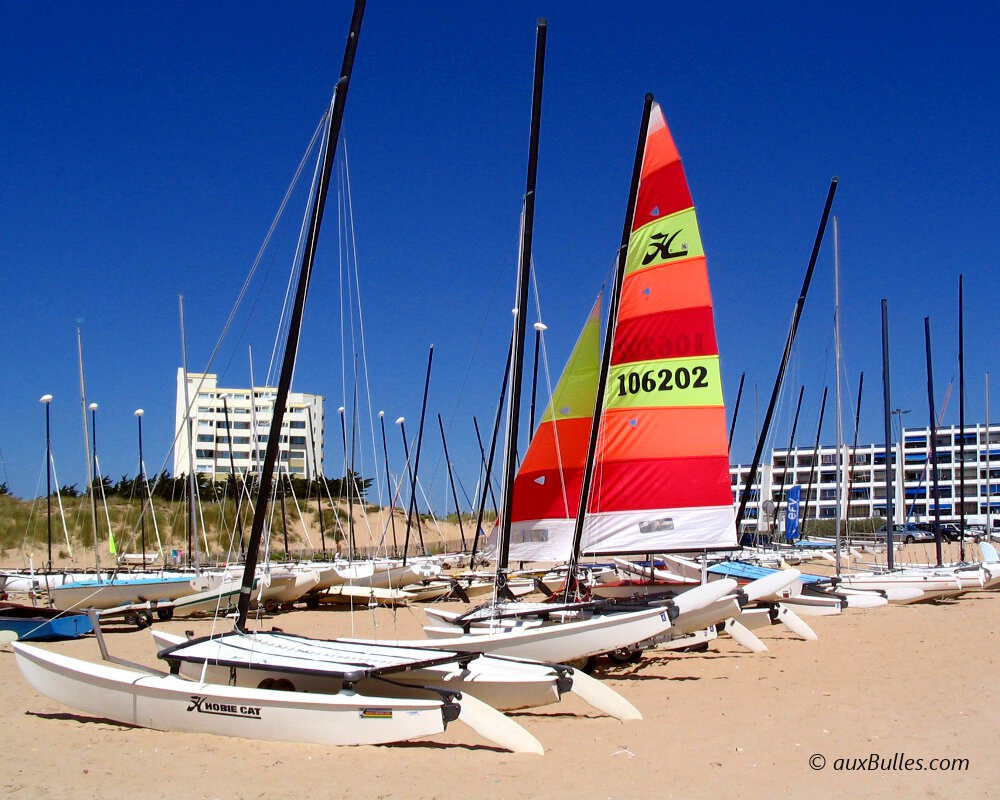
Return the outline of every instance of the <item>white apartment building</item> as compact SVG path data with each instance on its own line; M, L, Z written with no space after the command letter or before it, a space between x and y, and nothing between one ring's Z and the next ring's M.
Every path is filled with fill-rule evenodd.
M217 375L210 373L187 373L187 396L191 402L190 429L185 423L186 415L184 371L178 368L175 414L175 430L179 432L174 447L173 475L178 476L190 473L189 438L194 437L194 470L221 480L234 472L240 475L257 473L264 459L277 389L273 387L225 388L217 386ZM324 398L320 395L293 392L288 395L287 408L283 419L279 461L279 473L309 479L323 474L324 418Z
M964 507L966 523L1000 524L1000 425L967 424L963 432L958 425L938 428L934 443L939 488L935 497L930 428L904 429L901 440L893 445L890 462L893 470L894 521L933 522L936 505L942 521L958 521L961 511L962 483L964 477ZM837 519L838 458L836 445L775 450L769 462L761 467L760 478L753 484L742 524L743 530L783 530L786 492L795 484L802 486L800 513L801 519ZM886 460L884 443L843 447L840 475L841 519L886 517ZM730 467L734 504L738 506L749 472L749 464ZM774 505L770 521L761 506L770 499Z

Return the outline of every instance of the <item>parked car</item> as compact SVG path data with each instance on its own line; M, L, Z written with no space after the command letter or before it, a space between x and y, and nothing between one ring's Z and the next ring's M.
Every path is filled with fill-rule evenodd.
M959 541L962 537L962 529L959 523L950 522L941 524L941 529L942 535L947 541L952 542ZM973 533L967 527L966 532L966 539L972 539Z
M935 538L934 533L920 527L915 523L904 523L893 525L893 543L899 543L910 544L918 542L934 542ZM876 541L885 541L887 537L887 526L883 526L875 532Z

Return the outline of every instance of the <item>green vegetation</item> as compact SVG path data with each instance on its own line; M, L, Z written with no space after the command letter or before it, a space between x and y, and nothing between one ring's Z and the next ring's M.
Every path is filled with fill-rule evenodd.
M165 551L173 549L188 551L189 507L185 499L188 488L187 476L173 478L164 472L155 479L148 478L153 500L144 504L145 489L138 477L123 476L117 483L107 478L95 483L97 502L97 540L101 552L107 554L109 521L119 553L141 551L143 534L147 551L155 550L157 533ZM320 541L316 497L322 493L322 516L328 544L341 538L342 522L347 521L345 479L308 481L283 477L277 482L278 493L297 500L301 516L289 499L283 521L280 501L271 505L272 539L275 547L283 547L286 530L290 548L306 546L301 523L305 522L314 541ZM210 544L208 559L225 558L228 552L239 550L241 538L250 533L253 503L247 501L247 493L256 501L256 482L252 478L245 487L242 480L213 481L199 474L196 481L200 501L198 509L199 550L204 554L204 539ZM0 484L0 563L20 563L28 554L34 554L39 567L47 556L49 529L46 497L25 501L10 494L6 484ZM75 553L94 547L93 517L89 497L73 485L61 487L51 498L51 529L53 558L67 559L66 534ZM353 498L360 509L372 480L353 474L354 484L362 494ZM61 502L66 528L64 533L60 506Z

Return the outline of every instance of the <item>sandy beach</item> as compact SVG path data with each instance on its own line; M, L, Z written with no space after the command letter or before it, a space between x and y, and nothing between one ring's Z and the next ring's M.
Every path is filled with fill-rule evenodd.
M397 798L567 798L813 796L991 797L1000 711L993 697L1000 650L998 639L1000 595L982 590L952 601L851 611L836 617L808 618L820 641L800 641L779 625L760 633L770 652L752 655L722 636L704 653L647 652L639 663L620 667L603 662L597 674L638 707L645 719L626 723L604 717L573 696L553 706L512 714L546 747L544 756L515 755L499 750L456 721L439 737L391 746L335 747L253 741L132 728L76 712L35 693L22 679L9 646L0 649L1 727L6 753L0 768L0 794L16 798L127 798L161 796L192 798L324 797ZM426 617L419 607L400 608L295 610L255 624L315 636L352 635L384 638L417 636ZM156 664L150 632L120 628L107 636L113 655ZM99 661L97 643L91 638L42 646ZM156 622L167 631L208 633L211 621ZM968 759L948 771L930 770L931 759Z

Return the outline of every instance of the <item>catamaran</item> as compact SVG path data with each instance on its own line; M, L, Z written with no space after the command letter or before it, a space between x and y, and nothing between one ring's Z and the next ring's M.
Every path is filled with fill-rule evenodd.
M342 68L327 117L321 164L310 211L285 347L241 584L234 631L173 645L159 654L179 673L183 664L200 664L201 671L194 681L177 674L150 673L149 669L96 664L17 643L13 645L21 673L38 691L75 708L126 723L167 730L196 731L252 738L344 744L391 742L439 733L451 721L463 719L488 739L515 751L541 753L541 746L531 734L471 693L463 694L469 664L481 656L436 649L415 649L312 640L278 632L251 632L246 626L277 459L284 413L293 373L302 318L365 2L356 0ZM419 687L426 697L402 698L388 696L395 677L447 665L454 667L438 685L429 678ZM573 669L534 664L529 669L532 680L555 685L560 694L573 685ZM298 687L284 676L288 671L304 678L321 678L329 688L320 694L285 690ZM205 681L210 668L226 665L227 684ZM622 700L616 707L625 717L638 715ZM614 693L604 687L598 702L605 702ZM254 684L256 670L273 674ZM240 673L249 674L250 685L240 679ZM497 662L489 667L494 673L501 668Z

